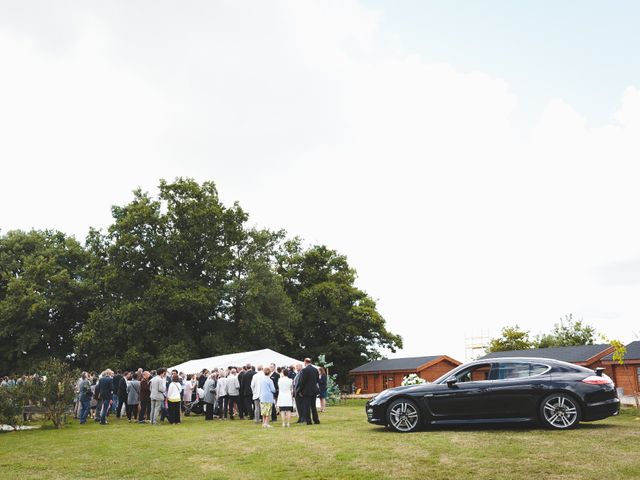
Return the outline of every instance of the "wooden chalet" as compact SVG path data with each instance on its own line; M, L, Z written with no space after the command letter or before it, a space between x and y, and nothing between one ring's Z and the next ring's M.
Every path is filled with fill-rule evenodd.
M462 363L445 355L414 357L378 360L369 362L350 371L349 375L354 378L355 387L357 392L364 394L378 393L388 388L400 386L404 376L411 374L416 374L421 378L429 381L433 381Z
M614 380L616 387L622 390L622 395L631 396L640 392L640 341L635 341L626 346L627 349L624 358L624 362L621 366L617 361L613 361L613 352L603 358L603 363L606 369L606 373Z

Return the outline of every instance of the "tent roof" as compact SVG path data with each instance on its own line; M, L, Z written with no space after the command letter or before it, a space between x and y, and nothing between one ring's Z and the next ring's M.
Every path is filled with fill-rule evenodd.
M292 358L269 349L262 349L253 351L241 352L198 359L190 360L171 367L167 370L177 370L189 374L198 373L204 369L223 368L230 366L241 366L249 363L255 366L259 364L266 365L273 363L279 366L288 366L298 363L302 363L302 361Z

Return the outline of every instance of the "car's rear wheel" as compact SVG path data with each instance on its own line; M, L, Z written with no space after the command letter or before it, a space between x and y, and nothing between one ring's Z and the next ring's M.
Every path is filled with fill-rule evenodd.
M561 393L555 393L546 397L542 402L540 406L540 419L545 427L555 429L569 429L577 426L581 418L581 409L576 399L569 395Z
M414 401L404 398L395 400L391 403L387 411L387 424L393 429L398 432L405 433L414 431L418 429L420 425L421 416L417 405Z

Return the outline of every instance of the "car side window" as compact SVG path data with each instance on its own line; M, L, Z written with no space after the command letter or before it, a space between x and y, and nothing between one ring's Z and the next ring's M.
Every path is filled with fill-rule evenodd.
M531 364L530 367L530 375L536 375L541 374L550 369L547 365L539 364Z
M492 379L497 380L501 380L525 378L542 373L548 369L547 365L521 362L505 362L495 365L495 366L492 372Z
M491 368L491 364L478 364L461 371L456 374L456 378L459 383L467 382L488 380Z

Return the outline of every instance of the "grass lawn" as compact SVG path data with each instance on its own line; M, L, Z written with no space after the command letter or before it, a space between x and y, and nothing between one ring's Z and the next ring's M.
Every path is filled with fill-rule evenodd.
M17 479L103 478L240 479L403 479L424 478L435 479L640 479L640 418L628 410L617 417L593 423L586 423L574 430L561 432L518 426L508 428L470 427L441 428L410 434L398 434L367 424L362 401L350 401L345 405L332 407L321 416L321 424L316 426L294 425L288 429L276 425L271 429L264 429L247 420L205 422L203 417L187 417L181 425L141 425L113 419L110 425L101 426L93 422L82 426L75 422L63 430L45 429L0 434L0 479Z

